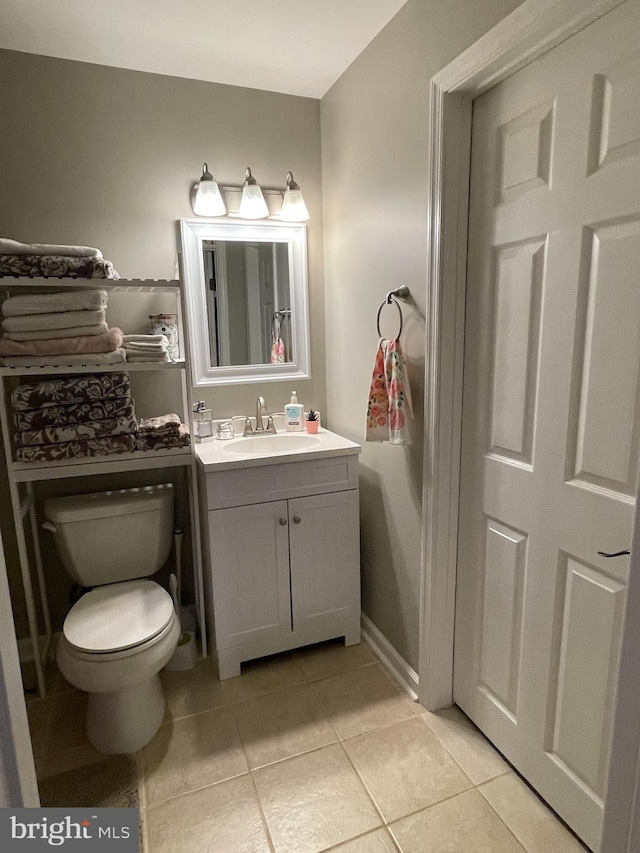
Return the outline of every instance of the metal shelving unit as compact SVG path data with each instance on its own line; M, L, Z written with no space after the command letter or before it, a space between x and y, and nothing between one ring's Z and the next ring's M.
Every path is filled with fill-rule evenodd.
M206 655L207 643L204 601L196 461L193 434L190 447L155 451L138 451L110 456L41 463L21 463L14 460L10 416L7 403L7 380L12 377L25 378L90 373L158 371L181 371L182 421L189 424L192 409L188 337L184 322L182 283L178 280L147 280L1 277L0 282L0 297L25 292L72 289L101 289L109 291L175 293L180 344L184 357L174 363L141 363L105 365L64 365L64 356L60 357L60 364L55 366L21 367L0 367L0 421L7 471L8 484L17 541L23 589L25 597L32 656L35 664L39 694L45 696L44 669L52 638L52 632L36 512L33 483L38 481L175 467L184 467L187 471L195 592L202 651ZM37 584L41 605L44 635L40 634L33 581ZM30 561L26 528L27 516L33 552L33 567Z

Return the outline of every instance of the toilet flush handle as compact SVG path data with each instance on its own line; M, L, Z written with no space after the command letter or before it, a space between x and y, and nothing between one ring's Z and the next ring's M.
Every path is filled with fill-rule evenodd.
M50 521L46 521L41 524L42 529L46 530L52 533L57 533L57 529L55 525L51 522Z

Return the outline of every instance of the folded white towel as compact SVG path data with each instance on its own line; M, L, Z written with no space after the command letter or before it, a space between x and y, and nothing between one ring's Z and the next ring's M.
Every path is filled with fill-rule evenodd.
M83 310L95 310L107 307L108 295L106 290L72 290L61 292L17 295L5 300L1 307L4 317L28 315L44 313Z
M47 329L31 331L18 331L14 332L4 331L2 336L8 339L17 341L46 340L73 337L97 335L104 333L108 331L108 326L106 322L84 326L76 326L58 329Z
M167 337L163 334L150 335L140 334L129 334L124 336L124 344L135 343L168 343Z
M5 318L2 322L2 328L7 332L26 331L36 331L41 330L67 328L75 326L94 325L105 321L105 309L70 311L42 314L32 314Z
M159 344L151 344L149 345L126 343L125 347L128 351L141 353L150 352L162 352L168 349L167 345Z
M100 250L91 247L49 244L41 244L37 243L29 244L22 243L9 238L0 238L0 254L21 255L50 255L80 257L88 257L101 260L103 256Z
M122 363L126 362L126 357L124 348L119 348L113 352L92 354L78 354L47 356L19 356L5 357L1 360L7 367L46 366L58 366L63 367L77 365L98 365Z

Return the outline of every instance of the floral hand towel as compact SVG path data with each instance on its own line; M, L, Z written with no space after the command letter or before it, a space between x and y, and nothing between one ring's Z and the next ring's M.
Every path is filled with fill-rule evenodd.
M404 434L407 417L412 417L410 390L406 375L406 366L399 339L393 340L380 339L376 354L372 376L367 411L367 420L366 441L388 441L392 444L404 444Z

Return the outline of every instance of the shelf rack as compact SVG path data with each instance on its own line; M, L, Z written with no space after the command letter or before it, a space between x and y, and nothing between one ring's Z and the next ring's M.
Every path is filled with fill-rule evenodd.
M177 370L181 372L182 420L189 424L192 408L188 335L183 319L183 290L181 280L49 278L0 277L0 298L22 292L43 292L68 289L99 289L124 292L174 293L176 297L179 340L184 357L173 363L143 363L99 365L64 365L62 356L59 366L19 367L0 367L0 424L6 461L8 485L17 542L22 582L25 598L32 656L35 666L39 696L46 696L44 670L52 639L52 630L37 519L33 483L39 481L173 467L185 467L187 473L196 606L200 632L202 654L206 655L207 643L202 568L202 562L195 448L192 434L190 447L153 451L138 451L110 456L40 463L22 463L14 461L11 436L12 432L7 404L6 378L14 377L57 376L88 373L129 372L149 371L160 372ZM34 575L40 597L44 635L40 635L34 591ZM25 525L27 516L33 551L33 573L30 562ZM24 486L24 495L20 495L20 485Z

